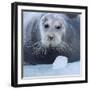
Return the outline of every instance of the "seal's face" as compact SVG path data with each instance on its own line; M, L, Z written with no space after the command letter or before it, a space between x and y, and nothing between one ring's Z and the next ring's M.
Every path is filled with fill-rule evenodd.
M45 14L45 15L41 17L40 22L40 27L41 41L44 46L49 47L55 47L59 46L62 41L62 37L64 36L65 32L65 23L64 18L62 14L53 14L55 13L51 14L49 13L50 14Z

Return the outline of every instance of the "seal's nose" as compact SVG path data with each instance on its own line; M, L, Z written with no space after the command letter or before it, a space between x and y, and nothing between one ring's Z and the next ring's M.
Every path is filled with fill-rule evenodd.
M48 40L50 40L50 41L54 39L54 37L52 36L48 36Z

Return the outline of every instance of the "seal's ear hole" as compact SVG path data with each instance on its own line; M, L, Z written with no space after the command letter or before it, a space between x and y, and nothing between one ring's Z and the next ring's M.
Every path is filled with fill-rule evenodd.
M44 22L48 21L48 18L46 16L44 19Z

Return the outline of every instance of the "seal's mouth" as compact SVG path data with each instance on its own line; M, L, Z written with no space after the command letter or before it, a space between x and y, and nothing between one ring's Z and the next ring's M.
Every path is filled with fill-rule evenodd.
M50 42L49 40L48 44L48 48L54 48L58 46L58 44L54 41Z
M54 46L50 43L48 46L49 48L53 48Z
M43 45L48 48L50 48L59 47L57 46L61 43L60 42L57 38L57 40L50 40L44 39L43 41L45 42L42 42L42 46Z
M50 44L46 47L48 50L52 50L56 49L57 46L52 45L54 44Z

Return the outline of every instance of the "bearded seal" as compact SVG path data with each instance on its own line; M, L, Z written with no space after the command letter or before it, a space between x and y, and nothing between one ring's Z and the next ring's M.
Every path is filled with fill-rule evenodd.
M26 30L25 28L25 33L23 35L25 38L23 42L23 48L24 46L23 53L23 58L25 63L28 64L36 65L37 64L52 64L57 56L61 56L60 55L68 57L68 62L73 62L79 60L80 60L80 16L78 14L72 17L71 13L68 17L68 14L62 13L43 13L38 15L32 16L32 17L28 23ZM70 17L71 14L71 19Z

